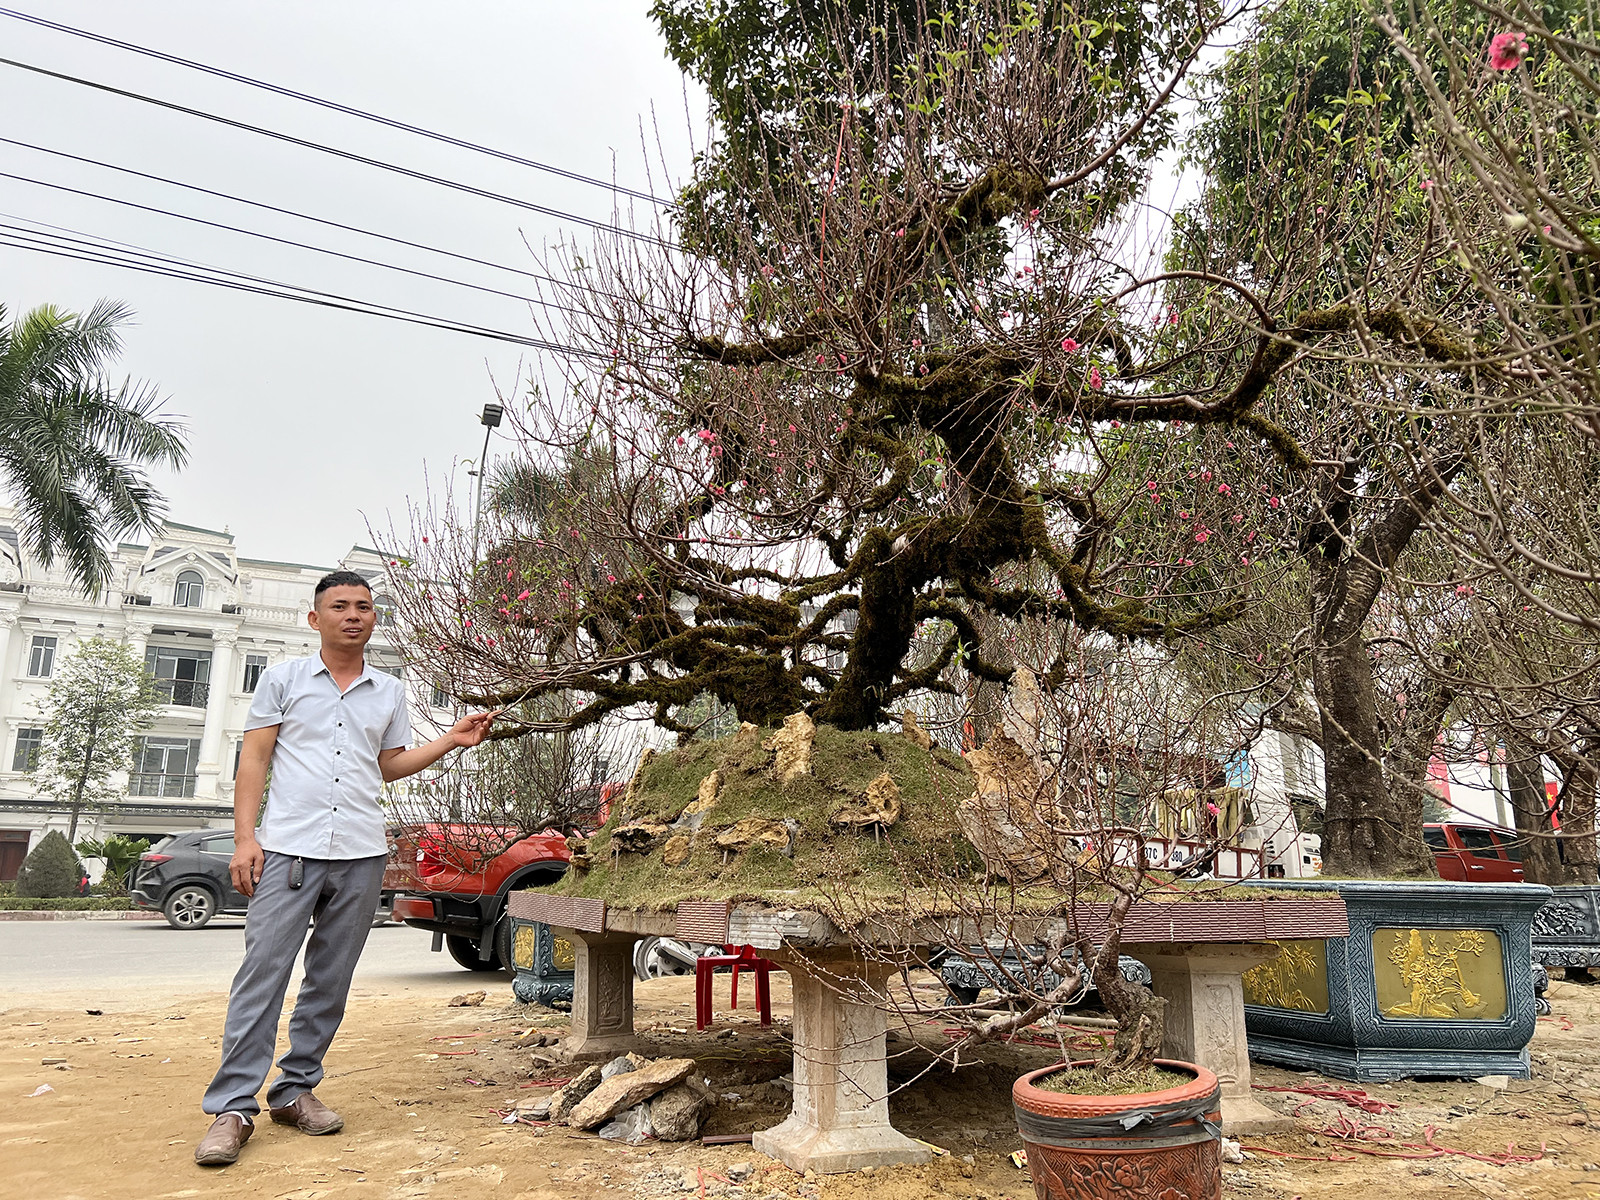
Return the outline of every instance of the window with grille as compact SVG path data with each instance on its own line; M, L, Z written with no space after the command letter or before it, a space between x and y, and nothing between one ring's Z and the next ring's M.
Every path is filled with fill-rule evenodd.
M430 700L431 707L439 709L449 708L451 705L450 696L442 686L436 684L433 687Z
M31 678L49 678L53 673L53 666L58 646L58 638L54 636L36 635L32 640L30 652L28 673Z
M387 595L380 595L373 601L376 614L376 626L384 628L393 628L396 623L396 607L394 599Z
M180 573L177 577L175 588L174 605L178 607L187 607L198 608L202 607L204 587L203 577L196 571L188 570Z
M43 728L25 727L18 730L13 759L12 770L21 772L32 771L36 768L42 744Z
M258 685L260 677L267 665L267 656L263 654L248 654L245 658L243 685L243 692L253 694Z
M164 737L146 737L140 739L135 752L135 771L130 775L129 792L133 796L188 797L194 796L199 746L199 739Z
M152 646L146 650L146 668L154 678L155 688L165 702L177 706L205 708L209 697L209 673L212 655L210 650L191 649L186 647Z

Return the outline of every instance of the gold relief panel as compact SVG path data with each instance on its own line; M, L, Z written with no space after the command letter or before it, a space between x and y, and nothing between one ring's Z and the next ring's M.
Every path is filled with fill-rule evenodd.
M1507 1013L1507 993L1500 938L1491 930L1378 928L1373 932L1373 957L1378 1011L1383 1017L1476 1020L1497 1020Z
M1260 964L1244 973L1242 979L1245 1004L1325 1015L1329 1011L1326 942L1323 938L1276 941L1279 951L1277 958Z
M558 936L553 939L552 956L553 965L556 970L570 971L575 969L575 952L570 939Z
M517 969L531 971L535 969L535 956L537 936L536 930L532 925L518 924L513 934L512 955L513 966Z

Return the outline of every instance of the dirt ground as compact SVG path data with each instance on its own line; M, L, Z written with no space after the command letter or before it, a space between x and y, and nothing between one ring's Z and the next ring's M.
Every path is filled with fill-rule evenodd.
M22 1200L140 1200L176 1197L422 1200L551 1200L608 1195L911 1200L932 1195L994 1200L1031 1198L1032 1184L1008 1157L1018 1147L1008 1094L1014 1076L1053 1057L1041 1046L998 1047L960 1070L923 1073L890 1100L896 1127L947 1151L928 1166L807 1180L744 1146L647 1143L637 1149L560 1128L502 1123L516 1103L543 1096L572 1069L541 1059L540 1039L563 1033L563 1015L513 1004L506 985L492 984L483 1007L448 1008L448 988L476 989L483 978L442 974L440 987L396 994L356 993L318 1093L347 1119L341 1134L316 1139L262 1120L238 1164L222 1170L197 1168L191 1154L207 1123L197 1103L215 1065L226 997L214 993L119 1007L113 999L68 1008L60 994L0 1010L0 1176ZM1554 1016L1541 1020L1533 1051L1536 1078L1498 1088L1470 1081L1367 1085L1365 1093L1398 1109L1377 1113L1296 1093L1258 1092L1268 1105L1298 1113L1300 1132L1245 1142L1259 1146L1243 1164L1224 1168L1228 1196L1272 1200L1408 1196L1600 1199L1600 1131L1590 1124L1590 1104L1600 1125L1600 986L1553 984ZM776 1124L788 1107L787 981L774 975L775 1028L763 1032L747 1012L727 1013L726 977L718 981L717 1023L701 1035L693 1030L692 979L661 980L639 986L637 1024L659 1054L694 1057L720 1097L705 1133L742 1133ZM933 1023L912 1038L892 1038L892 1076L906 1082L927 1066L943 1032ZM1353 1087L1311 1075L1260 1067L1257 1085ZM1485 1157L1426 1156L1429 1136L1436 1145ZM1351 1152L1351 1146L1418 1157L1388 1158Z

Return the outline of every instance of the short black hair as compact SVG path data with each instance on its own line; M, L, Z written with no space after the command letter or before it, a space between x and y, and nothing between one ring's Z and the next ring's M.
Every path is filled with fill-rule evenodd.
M372 590L369 581L356 572L347 570L336 570L325 575L316 584L313 603L314 607L324 592L330 588L342 586L358 586L367 589L370 595Z

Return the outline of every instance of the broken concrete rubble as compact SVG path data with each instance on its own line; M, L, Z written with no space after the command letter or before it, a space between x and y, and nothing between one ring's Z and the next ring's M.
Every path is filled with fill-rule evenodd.
M687 1141L697 1137L710 1099L706 1091L692 1077L663 1091L648 1102L650 1122L658 1139L662 1141Z
M592 1130L604 1124L617 1114L682 1081L695 1067L692 1059L658 1059L631 1071L616 1075L600 1084L572 1110L567 1122L575 1129Z
M577 1105L602 1083L601 1068L598 1064L587 1068L551 1096L549 1118L553 1121L560 1122L566 1120Z

